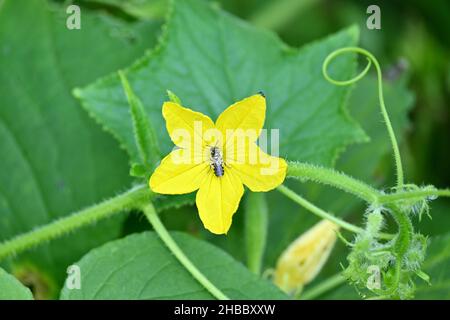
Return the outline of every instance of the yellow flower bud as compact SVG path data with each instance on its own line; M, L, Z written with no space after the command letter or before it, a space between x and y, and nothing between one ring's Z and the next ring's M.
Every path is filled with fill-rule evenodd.
M313 280L320 271L329 256L337 237L336 233L339 228L337 225L327 220L322 220L299 237L289 245L281 255L278 260L274 275L274 283L286 292L291 293L302 287Z

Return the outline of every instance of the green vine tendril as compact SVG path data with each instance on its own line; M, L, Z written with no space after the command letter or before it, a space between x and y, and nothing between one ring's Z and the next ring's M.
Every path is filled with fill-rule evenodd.
M378 89L378 96L382 114L385 122L392 146L395 160L397 176L397 186L400 190L404 182L404 177L400 152L393 128L385 105L383 92L382 73L380 66L377 59L372 54L366 50L358 47L344 47L346 48L337 49L327 56L323 63L322 70L324 77L331 83L340 86L344 86L354 84L365 76L368 72L372 64L374 65L377 73ZM327 71L329 65L332 60L343 53L358 53L363 55L367 58L368 62L363 71L353 78L348 80L336 80L330 77Z
M349 280L361 288L367 287L367 275L363 274L367 270L363 270L362 266L372 265L381 266L383 275L384 288L378 288L370 290L376 294L399 298L408 298L412 296L414 291L413 274L422 273L419 266L423 260L426 244L422 235L415 234L409 213L414 211L418 204L405 201L405 205L401 205L397 202L381 207L378 200L370 206L367 212L367 223L365 232L359 234L352 245L352 251L348 257L349 265L344 274ZM404 189L404 176L399 148L384 100L381 68L376 58L367 50L357 47L346 47L334 51L328 55L324 61L322 68L323 75L330 83L341 86L354 84L367 74L372 64L376 67L379 103L392 146L396 167L397 183L394 194L410 189L417 191L418 187L409 184ZM343 53L355 53L364 55L368 61L366 68L353 78L348 80L336 80L331 78L327 71L329 65L332 60ZM394 239L384 244L377 240L377 235L382 227L384 219L382 215L383 211L389 212L398 226L398 232ZM420 214L424 211L429 212L425 197L423 201L419 200Z

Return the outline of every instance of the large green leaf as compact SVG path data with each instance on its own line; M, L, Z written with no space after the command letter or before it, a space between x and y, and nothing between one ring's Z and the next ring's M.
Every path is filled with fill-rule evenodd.
M33 299L32 293L29 289L25 287L14 277L6 272L0 267L0 300L29 300Z
M154 232L144 232L111 242L90 252L78 262L81 276L81 289L69 289L64 287L61 293L61 299L209 299L213 298L208 291L197 282L191 275L178 261ZM281 291L265 280L260 279L223 251L206 242L178 232L171 232L174 239L189 258L206 277L229 297L235 299L283 299L288 298Z
M116 146L116 142L89 118L71 94L72 87L87 84L100 76L127 65L143 53L145 48L155 42L155 25L151 22L132 24L122 22L104 14L93 14L82 8L81 13L82 25L81 30L67 30L66 25L66 7L50 6L45 2L37 0L7 0L0 4L0 151L2 168L0 172L0 240L6 239L52 221L73 211L92 204L125 188L130 183L126 157ZM117 236L121 230L119 220L110 220L55 241L21 256L14 260L14 273L20 273L20 279L47 279L44 286L49 290L64 279L66 266L78 258L89 249Z
M172 14L167 22L166 31L157 49L147 55L126 71L126 75L135 93L142 101L157 132L161 132L162 151L167 154L173 146L167 134L161 112L161 104L167 99L165 90L170 89L178 95L185 105L215 118L231 103L262 90L267 95L268 104L265 127L280 129L280 154L284 157L324 164L331 164L343 148L351 143L365 139L365 135L357 124L350 120L345 109L346 99L349 89L331 85L322 77L321 66L327 54L337 48L356 44L358 33L357 28L350 28L298 50L289 48L271 33L256 29L201 0L175 1ZM113 74L87 87L74 91L85 107L95 118L112 132L129 153L133 161L137 161L138 157L127 102L117 75ZM347 78L354 73L355 58L349 55L339 59L333 64L331 72L336 78Z

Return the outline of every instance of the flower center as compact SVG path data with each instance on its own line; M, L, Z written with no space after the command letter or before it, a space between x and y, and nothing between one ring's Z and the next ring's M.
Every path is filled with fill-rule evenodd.
M215 146L210 148L210 157L211 167L213 170L216 177L222 177L224 174L224 164L221 152L219 148L220 147Z

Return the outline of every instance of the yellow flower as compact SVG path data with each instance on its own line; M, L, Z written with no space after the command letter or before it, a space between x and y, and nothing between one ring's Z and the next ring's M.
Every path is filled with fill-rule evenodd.
M336 232L340 229L337 225L327 220L322 220L298 238L292 242L282 254L278 260L274 276L274 283L287 293L291 293L312 281L319 272L328 258L336 240L337 235Z
M206 229L216 234L224 234L229 230L233 215L236 211L244 191L243 184L253 191L268 191L280 185L285 179L287 165L283 159L269 155L262 151L256 143L264 123L266 107L265 97L261 94L257 94L244 99L230 106L220 115L215 123L207 116L201 113L185 108L174 102L164 102L162 112L166 122L166 127L172 141L177 147L163 159L152 175L149 182L150 187L155 193L170 194L184 194L198 190L196 197L196 203L200 217Z

